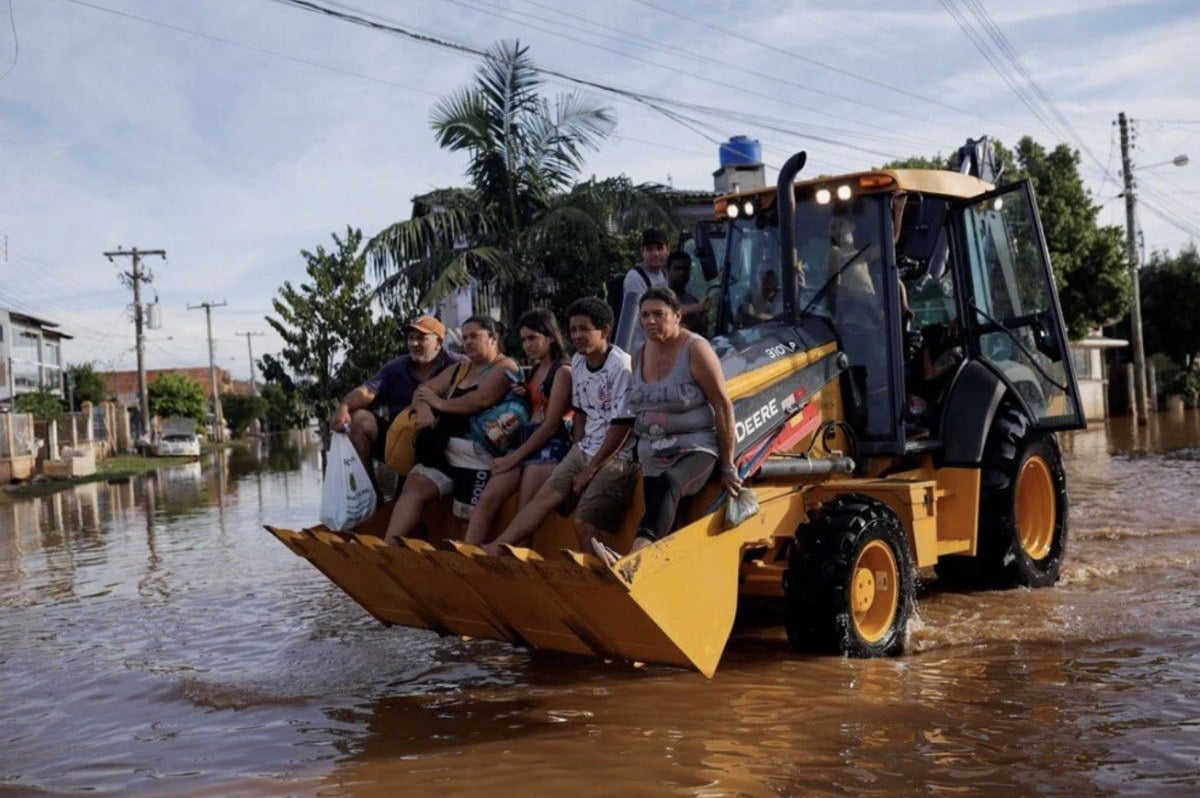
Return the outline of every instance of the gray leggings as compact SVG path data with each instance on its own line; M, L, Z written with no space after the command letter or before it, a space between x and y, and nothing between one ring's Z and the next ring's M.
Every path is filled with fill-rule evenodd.
M635 536L656 541L667 535L672 531L679 504L682 498L694 495L702 488L712 474L717 457L703 452L692 452L681 457L658 476L643 476L645 511Z

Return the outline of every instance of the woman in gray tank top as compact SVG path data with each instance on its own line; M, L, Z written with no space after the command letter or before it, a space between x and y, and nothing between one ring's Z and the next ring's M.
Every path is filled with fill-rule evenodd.
M646 507L630 554L671 533L680 500L699 491L708 480L719 460L721 481L730 494L736 497L740 484L734 462L734 416L719 362L707 340L681 327L681 303L669 288L652 288L643 295L638 308L646 339L633 355L633 374L626 415L633 419L638 442L638 456L643 474Z

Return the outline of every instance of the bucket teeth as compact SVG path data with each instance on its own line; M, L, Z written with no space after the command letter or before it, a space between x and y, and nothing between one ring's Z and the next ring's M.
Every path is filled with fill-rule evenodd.
M381 622L433 630L441 634L508 641L513 644L626 661L653 662L692 667L711 677L732 627L742 549L749 545L763 545L775 526L794 528L801 520L803 506L785 499L790 490L757 489L763 509L756 521L725 532L718 513L695 522L632 556L621 557L611 568L593 554L561 549L545 556L530 548L504 545L491 557L479 546L446 539L435 544L406 537L393 546L372 535L333 532L322 525L298 531L266 527L282 544L309 561Z

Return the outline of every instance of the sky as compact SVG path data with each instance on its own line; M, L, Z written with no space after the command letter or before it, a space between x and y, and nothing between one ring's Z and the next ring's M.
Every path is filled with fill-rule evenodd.
M146 335L147 368L204 366L209 358L204 311L189 306L225 302L211 311L216 364L242 380L251 376L247 336L256 358L283 345L265 321L284 282L304 282L303 250L332 247L331 235L356 226L368 237L411 214L411 198L434 188L464 185L465 156L438 150L427 120L437 98L470 81L480 59L272 0L0 0L0 306L56 321L70 336L63 359L107 370L136 368L132 292L119 279L130 259L109 263L103 252L134 247L167 251L145 261L153 275L142 300L159 300L164 324ZM990 135L1012 145L1025 134L1050 148L1064 142L1082 154L1081 174L1101 209L1101 223L1125 226L1117 114L1133 119L1135 173L1145 250L1177 251L1200 236L1200 9L1194 0L940 0L850 1L555 0L313 0L325 6L481 50L500 39L520 39L538 67L631 92L704 107L685 112L587 88L617 113L616 133L587 159L582 177L626 175L635 180L710 191L720 142L735 134L761 140L769 183L788 155L804 148L813 174L848 172L905 156L949 154L970 137ZM581 88L555 76L543 87L548 96ZM1182 153L1194 158L1183 168L1168 163Z

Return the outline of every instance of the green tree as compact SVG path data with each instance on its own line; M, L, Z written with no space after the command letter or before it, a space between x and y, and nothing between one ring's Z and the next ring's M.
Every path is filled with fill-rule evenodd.
M207 392L201 383L178 372L167 372L160 375L147 389L150 412L162 418L178 417L191 418L202 424L205 422L208 411Z
M259 396L251 394L223 393L221 399L223 416L233 436L240 437L255 419L262 415L266 409L267 403Z
M92 363L83 363L69 366L67 370L68 377L73 383L72 394L76 406L73 410L81 406L83 402L88 401L96 404L109 400L110 394L104 381L96 371Z
M471 83L436 102L430 120L438 144L448 151L467 153L470 188L443 189L422 197L413 219L388 226L367 243L367 252L381 281L380 294L386 297L417 297L425 307L475 279L498 293L507 318L514 319L534 303L562 304L562 298L594 293L606 274L597 273L595 256L581 263L579 253L594 253L598 242L608 251L612 234L653 220L661 224L671 221L669 205L661 193L621 178L574 185L584 163L584 151L596 149L615 127L613 110L580 93L562 94L550 101L539 94L542 82L524 46L509 41L492 46ZM580 292L578 279L559 281L562 276L588 275L586 288Z
M282 336L285 346L278 356L266 355L261 362L265 383L278 386L279 391L271 391L269 401L285 398L281 411L286 417L296 408L306 417L314 416L321 422L327 421L339 399L376 372L383 363L400 353L402 337L396 315L384 310L377 319L372 292L365 279L365 261L361 253L362 232L348 227L344 240L333 234L334 248L331 252L319 246L315 252L302 251L308 280L298 286L286 281L272 304L276 314L265 319Z
M1050 152L1027 136L1021 139L1016 150L1016 171L1007 176L1012 180L1028 177L1033 184L1069 334L1076 339L1128 313L1131 297L1123 232L1117 226L1098 227L1099 206L1094 203L1078 172L1080 154L1061 143Z
M62 399L48 389L43 387L36 391L20 394L14 399L14 410L19 413L29 413L38 418L51 419L59 419L64 413L64 403Z
M296 392L288 389L279 381L264 382L261 393L265 406L263 413L268 428L273 431L277 431L300 428L304 426L307 420L307 415Z
M1166 252L1153 251L1146 267L1140 273L1141 297L1145 348L1148 353L1161 353L1167 355L1178 366L1189 367L1200 349L1200 253L1194 243L1172 257Z

